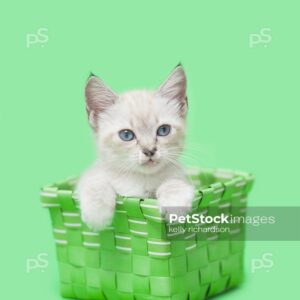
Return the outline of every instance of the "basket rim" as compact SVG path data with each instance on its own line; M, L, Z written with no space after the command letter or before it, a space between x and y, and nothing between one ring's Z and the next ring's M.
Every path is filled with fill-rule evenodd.
M254 176L252 173L240 171L236 171L229 169L213 168L187 168L187 174L193 181L193 178L199 177L203 174L211 175L215 178L216 182L202 185L196 185L194 201L200 202L205 194L209 194L224 193L227 186L234 185L237 187L242 186L247 186L251 187L254 180ZM40 193L42 205L47 208L59 206L59 196L68 196L74 199L75 202L79 205L78 197L75 189L73 188L68 189L64 188L59 188L62 184L67 184L74 187L79 176L72 176L60 181L42 187ZM129 197L117 195L116 202L122 204L127 199L139 201L140 208L149 207L158 208L156 198L151 198Z

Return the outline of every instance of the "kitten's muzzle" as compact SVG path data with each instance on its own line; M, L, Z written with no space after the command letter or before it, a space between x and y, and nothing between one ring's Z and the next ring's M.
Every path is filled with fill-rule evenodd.
M150 157L154 156L157 150L157 148L155 147L151 149L143 148L142 151L145 156Z

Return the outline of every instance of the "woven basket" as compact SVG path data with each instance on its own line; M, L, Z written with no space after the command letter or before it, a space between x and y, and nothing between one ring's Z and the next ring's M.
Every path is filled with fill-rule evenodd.
M244 224L233 224L229 233L208 233L205 237L199 233L188 234L181 238L169 232L168 225L160 215L155 199L145 199L118 197L115 214L112 225L99 232L93 232L81 221L79 208L74 192L75 178L46 187L42 189L41 196L42 205L48 208L50 212L55 240L60 274L61 291L62 297L82 299L168 300L204 299L236 286L243 280ZM219 170L202 170L191 173L191 179L195 182L197 189L193 205L193 213L206 213L213 209L219 213L227 213L245 212L246 198L253 182L253 177L249 174L239 172Z

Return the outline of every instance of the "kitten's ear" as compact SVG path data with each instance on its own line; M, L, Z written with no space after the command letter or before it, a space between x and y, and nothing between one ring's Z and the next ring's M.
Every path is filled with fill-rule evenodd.
M181 116L185 116L187 109L186 85L186 77L185 72L182 66L178 65L171 73L165 82L160 86L158 90L158 94L163 97L167 98L174 101L178 101Z
M99 114L104 111L110 106L115 103L117 99L117 95L97 77L92 74L88 80L85 90L86 104L86 108L89 122L91 126L94 130L97 130Z

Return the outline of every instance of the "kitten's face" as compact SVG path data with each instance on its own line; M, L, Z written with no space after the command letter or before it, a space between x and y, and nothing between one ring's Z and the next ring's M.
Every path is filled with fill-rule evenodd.
M90 122L95 131L97 139L97 144L103 160L123 172L128 172L129 176L131 171L147 174L155 173L168 164L176 165L176 158L182 150L183 141L185 129L186 97L185 93L186 83L184 72L182 67L177 67L162 86L156 91L133 91L117 95L104 85L98 78L94 77L90 79L86 89L87 107Z

